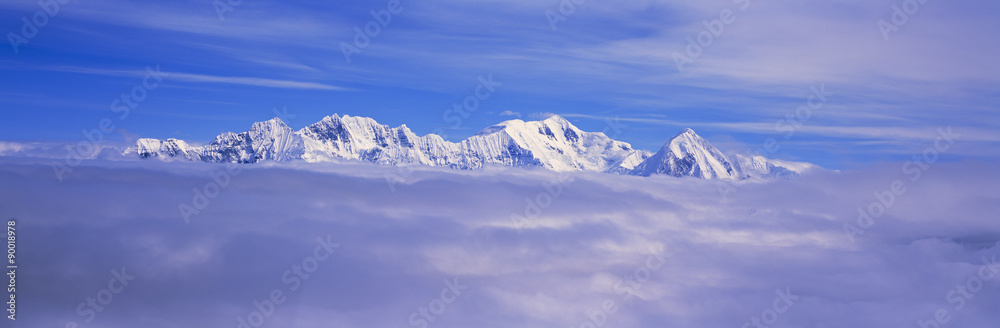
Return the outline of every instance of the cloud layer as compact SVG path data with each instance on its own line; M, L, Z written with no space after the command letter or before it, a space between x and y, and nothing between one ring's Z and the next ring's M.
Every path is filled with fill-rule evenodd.
M428 169L411 170L347 163L338 165L268 164L242 167L237 173L209 164L89 161L59 183L46 163L6 159L0 167L0 216L18 219L22 260L19 326L142 327L237 327L241 320L256 320L253 310L274 314L260 317L268 327L358 327L389 326L468 327L588 327L587 322L622 327L741 327L755 317L785 327L859 327L914 326L918 320L932 320L939 308L948 311L951 326L987 326L999 320L1000 279L978 279L982 286L959 304L953 290L977 278L983 259L1000 254L1000 194L994 185L1000 178L993 165L972 162L933 165L914 182L895 163L857 172L820 172L789 181L732 184L693 179L624 177L602 174L559 175L548 171L502 170L463 172ZM857 208L868 208L897 179L905 182L906 192L895 196L885 212L852 241L844 231L844 224L858 225ZM98 297L121 270L136 277L87 323L87 297ZM179 209L181 203L201 209L186 224ZM266 302L277 289L283 301L270 311ZM327 236L338 247L320 250ZM206 192L207 205L192 199Z

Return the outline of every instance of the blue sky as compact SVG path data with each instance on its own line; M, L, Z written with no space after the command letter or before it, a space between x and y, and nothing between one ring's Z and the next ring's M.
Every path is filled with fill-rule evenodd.
M153 138L179 138L203 143L222 131L244 131L249 125L287 111L286 122L297 129L334 113L371 117L390 126L405 124L421 135L442 127L449 140L460 140L489 125L511 118L534 119L552 112L566 117L584 130L601 131L608 117L617 117L627 126L617 138L650 151L687 126L725 150L735 152L758 148L769 138L783 135L774 125L808 101L812 88L824 87L831 95L770 157L808 161L830 168L848 168L884 161L902 161L932 145L938 128L952 126L963 138L944 160L997 160L1000 156L998 68L995 15L1000 5L991 1L926 2L885 38L877 22L892 22L893 8L904 1L614 1L585 1L552 27L546 12L560 13L559 1L401 1L401 10L348 63L340 43L354 44L355 30L374 20L369 12L386 10L389 1L352 1L347 3L245 0L220 16L212 1L173 1L168 4L117 0L68 1L16 53L9 42L0 48L0 107L6 117L0 129L0 141L81 140L81 130L96 128L101 118L113 118L120 133ZM474 92L480 76L490 76L502 86L456 129L443 119L444 112ZM141 84L148 66L169 73L123 121L111 108L113 101ZM680 72L674 57L726 10L735 18ZM22 35L23 17L30 19L43 9L33 1L0 2L0 32Z

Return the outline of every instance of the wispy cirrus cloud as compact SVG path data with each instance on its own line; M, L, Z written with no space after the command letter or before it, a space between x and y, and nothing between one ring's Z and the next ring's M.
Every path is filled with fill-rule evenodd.
M315 82L282 80L277 79L254 77L219 76L202 74L162 71L164 77L174 81L197 83L210 83L231 84L275 88L298 89L307 89L341 91L350 91L353 89ZM88 74L123 77L128 76L130 77L135 76L140 77L150 72L143 70L124 70L104 69L73 67L48 67L43 69L62 72ZM158 71L159 65L156 65L154 70Z
M922 141L933 140L937 138L936 129L944 127L936 126L853 126L810 125L806 122L794 122L801 125L794 129L794 133L817 136L864 139L897 140L915 140ZM734 133L745 132L760 134L783 134L792 129L792 122L783 120L774 122L698 122L682 121L658 118L641 118L593 115L574 113L560 114L564 117L592 119L597 120L611 120L678 127L698 127L713 128ZM991 128L967 127L953 127L955 131L961 131L962 139L966 141L993 142L1000 142L1000 137Z
M349 91L353 89L311 82L292 81L250 77L239 77L219 76L185 73L168 73L170 79L188 82L207 83L219 83L236 84L256 86L278 88L312 89L342 91Z
M514 116L519 118L522 116L520 112L513 111L509 110L504 110L497 115L502 116Z

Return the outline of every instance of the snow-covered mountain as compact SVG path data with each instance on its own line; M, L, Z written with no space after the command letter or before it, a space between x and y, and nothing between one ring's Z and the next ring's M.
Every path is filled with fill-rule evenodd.
M603 133L582 131L562 117L553 116L541 121L510 120L487 128L460 142L450 142L437 135L418 136L404 125L393 128L366 117L339 116L335 114L296 132L278 118L253 124L248 131L240 133L224 133L205 146L193 146L182 140L172 139L162 140L143 138L124 151L125 156L212 162L253 163L268 160L279 161L298 160L321 162L345 159L366 161L384 165L408 165L413 164L464 169L478 169L487 166L518 167L542 167L557 171L594 171L647 176L657 174L715 179L742 179L752 177L776 177L793 175L811 165L803 163L784 163L757 156L726 155L689 129L674 137L656 154L632 148L630 144L612 139Z
M763 178L774 177L788 177L796 175L801 171L812 167L807 163L796 163L790 166L788 163L770 160L762 156L747 156L739 154L726 155L690 129L685 129L666 143L660 150L627 173L633 175L648 176L656 174L664 174L678 177L689 176L710 179L743 179L757 177Z

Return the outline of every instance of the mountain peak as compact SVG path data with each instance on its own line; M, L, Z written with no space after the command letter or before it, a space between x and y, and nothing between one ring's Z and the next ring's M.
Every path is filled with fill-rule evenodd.
M726 155L721 152L706 140L699 136L691 128L686 128L670 140L655 154L646 161L637 166L633 173L637 175L667 174L675 176L692 176L704 178L740 178L740 174Z
M249 132L273 133L280 131L291 131L292 129L279 118L276 117L262 122L257 122L251 125Z
M499 123L485 128L476 133L474 136L483 136L492 134L506 129L510 126L520 126L525 124L525 122L519 119L515 119L511 120L504 121Z
M686 128L682 130L672 138L669 140L668 144L681 141L682 140L694 141L697 142L704 139L693 130L694 129Z
M552 126L553 128L558 127L563 130L574 130L577 132L583 132L580 130L568 120L558 115L553 115L540 122L544 125Z
M519 119L508 120L483 129L475 134L478 136L487 135L502 131L512 131L516 130L531 131L539 131L546 134L553 134L553 130L558 130L558 133L563 134L568 133L565 131L570 131L574 135L583 131L571 123L566 119L558 115L554 114L542 120L532 121L526 121Z
M680 132L668 141L664 146L664 148L670 147L671 148L675 148L679 145L682 147L686 146L690 147L695 145L710 146L710 143L705 139L699 135L693 130L689 128L685 128Z
M552 115L544 119L543 121L548 122L555 122L560 123L567 124L570 122L561 116L554 114L552 114Z

